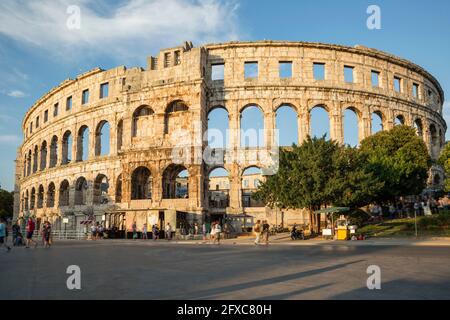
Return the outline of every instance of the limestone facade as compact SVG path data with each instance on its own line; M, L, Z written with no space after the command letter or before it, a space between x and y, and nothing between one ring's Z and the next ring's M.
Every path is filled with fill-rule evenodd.
M381 117L384 129L393 128L396 120L417 128L433 158L437 158L443 145L447 127L442 115L444 93L438 81L420 66L386 53L360 46L352 47L315 43L263 41L213 44L195 48L190 42L174 48L161 50L158 56L148 58L147 69L118 67L107 71L96 69L64 82L51 90L34 104L25 115L23 122L24 141L19 149L16 164L16 216L33 215L42 219L50 219L58 225L63 217L69 217L68 228L79 229L81 221L95 218L127 229L135 220L140 227L144 222L164 224L168 222L179 227L181 222L194 223L225 214L246 214L280 223L282 214L285 223L307 223L307 216L300 212L282 212L259 206L247 206L243 174L248 167L268 168L269 162L259 151L276 151L274 136L277 109L286 104L297 112L298 142L304 141L310 131L310 111L319 105L329 113L331 138L343 143L343 111L352 109L358 117L359 141L371 134L371 120L374 113ZM203 160L204 153L210 151L203 136L207 129L209 113L217 108L227 110L230 133L228 149L215 151L219 163L208 163ZM241 148L240 115L247 106L259 106L264 118L264 148ZM209 173L219 166L229 172L228 197L225 207L211 205ZM324 66L324 80L316 80L313 70L315 63ZM245 65L250 62L257 66L257 75L245 77ZM280 77L280 62L291 66L291 77ZM353 82L345 82L344 67L352 69ZM434 168L431 177L443 176L439 168ZM213 74L213 68L219 68L219 76ZM373 76L379 78L375 86Z

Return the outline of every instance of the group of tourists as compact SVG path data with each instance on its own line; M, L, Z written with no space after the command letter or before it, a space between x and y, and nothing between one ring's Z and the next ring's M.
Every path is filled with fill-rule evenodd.
M254 226L253 225L253 230L255 234L255 245L259 245L262 241L265 245L269 245L270 226L267 220L263 220L261 223L261 220L257 220Z
M90 229L91 229L91 240L97 240L104 239L105 235L105 229L103 225L98 222L94 222L96 223L93 223Z
M23 237L21 225L19 220L15 221L15 222L12 226L12 243L14 247L19 247L25 245L25 248L30 248L30 245L33 245L35 249L38 245L38 242L33 239L34 234L36 230L36 224L34 220L30 217L26 222L25 226L25 230L26 238ZM49 221L45 221L41 226L42 245L46 248L49 248L52 244L52 226ZM5 247L8 252L11 250L11 247L7 245L8 232L7 223L3 218L0 221L0 246Z
M390 219L401 218L409 218L414 215L418 216L435 214L439 213L439 209L440 203L431 197L423 197L413 201L400 201L394 204L391 203L390 205L384 208L379 204L375 204L371 206L370 210L371 216L371 220L376 221L382 221L384 217L389 217Z

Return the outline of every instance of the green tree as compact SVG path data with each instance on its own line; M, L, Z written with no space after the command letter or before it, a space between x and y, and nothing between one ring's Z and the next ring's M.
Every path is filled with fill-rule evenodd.
M312 213L324 205L335 204L349 206L358 206L369 203L383 185L374 175L367 171L364 165L365 157L355 149L339 145L337 142L326 140L325 137L319 138L309 138L300 146L293 145L292 150L280 150L279 171L274 175L269 177L260 186L254 197L263 201L270 207L276 206L288 209L294 209L305 208L309 210L312 231L319 232L320 228L320 217Z
M430 167L431 167L431 160L426 146L422 139L416 135L415 129L407 126L395 126L392 130L380 132L363 140L361 143L360 149L362 156L366 158L367 164L367 169L378 177L385 184L375 199L382 202L387 201L394 201L398 196L415 195L420 194L426 186Z
M444 191L446 192L450 192L450 179L447 177L450 177L450 144L448 143L447 143L442 151L439 159L439 163L444 169L446 178L445 180Z
M10 192L3 189L0 189L0 217L6 218L8 217L12 217L13 215L13 209L14 199L13 192Z

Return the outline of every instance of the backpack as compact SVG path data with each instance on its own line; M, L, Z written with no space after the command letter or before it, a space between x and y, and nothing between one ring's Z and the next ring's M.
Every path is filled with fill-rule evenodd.
M260 232L260 225L258 224L257 223L254 227L254 231L256 232Z

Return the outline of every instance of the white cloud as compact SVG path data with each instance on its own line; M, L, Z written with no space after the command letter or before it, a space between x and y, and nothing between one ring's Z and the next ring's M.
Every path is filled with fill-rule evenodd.
M21 139L19 136L13 135L0 135L0 144L16 144L20 143Z
M26 96L27 95L23 92L19 90L14 90L9 92L8 91L7 95L14 98L22 98Z
M1 0L0 5L0 32L16 40L34 45L61 56L85 55L102 53L112 57L116 56L132 59L145 57L160 48L176 46L185 40L192 41L196 44L230 40L237 40L239 36L237 16L237 5L235 0L132 0L113 6L110 1L104 0L97 1L89 0L45 0L39 1L17 0ZM66 11L72 4L80 7L80 29L69 29L66 24L70 16Z

